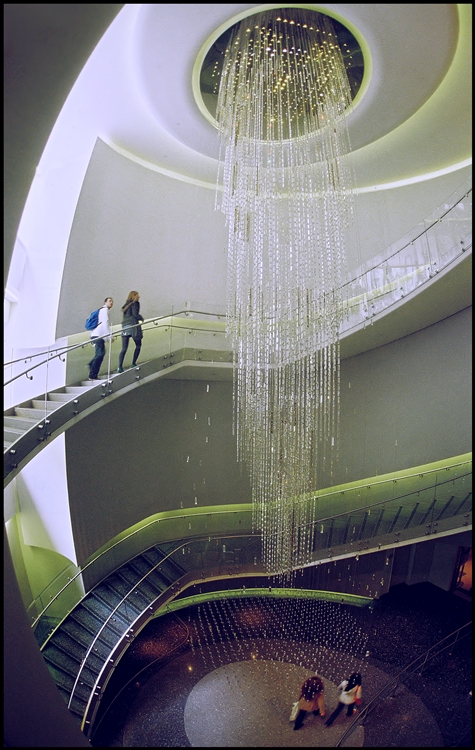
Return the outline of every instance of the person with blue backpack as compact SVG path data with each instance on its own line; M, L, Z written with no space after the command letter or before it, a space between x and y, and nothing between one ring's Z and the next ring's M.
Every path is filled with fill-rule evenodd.
M110 297L106 297L103 306L96 311L93 312L86 322L86 329L91 331L91 341L95 347L95 353L93 359L88 363L89 369L89 380L97 380L101 365L105 355L105 338L111 338L112 331L109 320L109 311L113 305L113 299ZM93 318L92 325L96 324L95 315L97 311L97 325L91 329L89 321Z

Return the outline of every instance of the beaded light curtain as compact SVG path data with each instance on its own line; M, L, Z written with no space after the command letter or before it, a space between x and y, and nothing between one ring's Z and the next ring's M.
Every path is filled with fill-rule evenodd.
M339 400L339 331L345 305L341 291L345 261L344 232L351 210L350 172L344 158L349 149L345 115L351 105L351 94L343 59L330 18L312 11L310 18L304 9L293 8L263 12L244 19L233 28L225 54L216 114L220 135L220 173L223 185L221 209L226 215L228 230L228 292L227 323L234 353L234 397L239 460L244 460L249 468L252 487L254 529L262 531L264 561L268 572L286 574L312 559L314 512L310 494L337 459Z

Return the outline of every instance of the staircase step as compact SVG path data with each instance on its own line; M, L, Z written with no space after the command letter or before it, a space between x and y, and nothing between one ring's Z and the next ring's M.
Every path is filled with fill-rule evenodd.
M129 606L134 608L136 615L141 613L142 609L140 603L134 604L133 594L129 596L125 602L123 602L123 597L118 594L118 592L106 585L102 584L101 586L95 588L93 593L98 599L108 605L111 610L119 606L118 610L119 616L121 613L123 608L122 604L126 604Z
M67 402L71 401L74 397L75 396L69 393L50 393L49 392L48 397L49 402L50 400L54 402Z
M175 581L184 575L186 571L177 563L169 558L162 563L157 569L159 573L167 578L171 582Z
M68 619L64 621L61 627L61 631L79 643L80 647L86 652L94 639L91 633L80 626L72 617L68 617ZM94 652L101 661L105 661L108 657L110 653L112 644L105 643L99 639L94 642Z
M105 652L105 655L109 654L111 650L117 644L117 634L110 632L103 628L99 639L95 640L95 646L101 655ZM94 621L97 625L94 632L94 637L102 626L97 619L92 617L88 612L81 610L78 612L76 609L70 616L77 626L85 625L85 629L90 631L93 626L89 625L90 621ZM92 633L91 635L91 641L93 640Z
M112 624L112 628L114 631L116 618L121 623L128 627L141 613L143 609L141 600L134 599L133 592L125 602L121 601L118 607L116 603L113 608L110 609L110 611L114 610L111 620ZM99 603L104 602L103 598L97 596Z
M65 393L75 394L79 394L87 392L92 386L93 388L92 381L89 381L89 385L75 386L65 386Z
M14 442L23 435L27 431L22 429L16 429L12 427L4 427L4 441L9 441L11 445Z
M91 634L91 641L97 634L101 627L102 623L101 619L96 616L94 616L82 606L77 606L70 616L77 624Z
M61 406L61 404L53 401L47 400L45 401L41 399L32 399L32 404L34 408L43 411L45 410L45 404L47 412L53 411Z
M29 429L36 424L36 420L22 417L18 416L11 415L9 416L4 416L4 427L11 427L25 431Z
M70 712L72 713L75 718L77 718L79 723L81 723L87 706L87 701L84 701L76 697L74 697L69 707Z
M110 613L110 608L106 607L97 600L90 597L82 601L81 606L83 608L88 612L97 617L103 623L107 620L109 628L120 637L129 627L131 620L126 619L126 617L116 612L108 620Z
M124 576L119 575L123 571L117 571L119 572L109 577L107 581L108 586L109 586L123 598L130 593L126 601L128 603L142 613L149 605L151 601L156 598L157 594L153 591L151 597L147 597L147 592L142 592L140 589L135 591L135 586ZM127 578L131 578L133 574L129 574ZM137 579L135 576L135 582Z
M60 669L48 659L47 655L43 653L48 669L53 677L56 684L64 690L66 690L69 696L74 685L75 679L69 674Z
M73 702L77 702L79 709L84 703L84 709L88 701L94 686L94 683L90 684L82 679L82 674L74 689L74 693Z
M15 407L15 415L21 417L25 417L37 423L42 420L44 412L43 410L43 415L38 409L31 407Z
M60 627L53 636L49 643L52 643L64 652L69 654L73 658L80 664L83 660L87 652L87 648L79 643L76 639L72 638L68 633L63 631L62 627Z
M142 609L146 609L153 600L157 597L161 590L156 589L145 582L138 583L143 576L143 575L131 567L130 562L127 565L122 567L117 573L118 576L129 583L129 591L136 589L138 590L138 594L134 594L135 602L139 596L142 599L143 605Z
M63 672L75 679L79 671L80 663L71 656L55 646L55 645L49 642L43 651L43 657L50 663Z
M78 642L80 647L86 651L93 639L93 635L89 630L85 628L71 616L68 616L61 626L61 631L67 635L72 639Z

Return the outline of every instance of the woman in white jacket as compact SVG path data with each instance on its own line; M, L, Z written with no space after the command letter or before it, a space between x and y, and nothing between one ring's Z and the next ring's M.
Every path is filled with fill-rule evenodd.
M338 705L325 723L325 726L329 727L345 706L347 707L347 715L348 717L352 716L354 709L354 705L356 701L361 701L362 696L361 677L360 673L353 673L348 680L344 680L338 687L340 693Z

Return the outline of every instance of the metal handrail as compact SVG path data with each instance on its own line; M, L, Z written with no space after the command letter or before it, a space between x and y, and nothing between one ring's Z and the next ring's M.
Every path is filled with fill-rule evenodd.
M75 692L83 670L91 653L93 650L97 641L117 611L128 599L131 594L139 587L142 582L148 578L155 569L163 564L169 557L188 545L189 541L179 545L160 560L132 586L130 590L111 611L98 630L95 634L82 660L73 686L71 690L68 706L69 709L75 696ZM126 631L121 637L119 642L123 640L130 631L136 620L142 616L140 612L132 623L130 623ZM86 708L85 717L87 714L94 690L93 689ZM96 685L101 680L102 670L96 681ZM46 645L53 634L52 632L42 648ZM107 661L103 668L107 665ZM217 538L222 538L221 535ZM160 593L157 598L161 595Z
M378 267L409 247L415 242L423 236L446 216L458 205L471 194L473 188L470 188L467 192L445 211L439 218L435 220L415 237L386 257L385 260L375 265L368 268L363 272L359 274L341 286L342 288L351 284L364 276L368 273L377 269Z
M30 379L28 373L37 368L48 363L54 359L62 356L70 352L88 345L92 340L87 340L82 342L62 347L56 347L49 351L44 351L8 362L4 363L4 367L9 366L28 359L46 354L48 355L46 359L29 367L24 371L19 373L9 380L4 382L4 387L21 377L25 376ZM153 330L151 324L155 327L159 327L159 321L164 321L184 314L187 315L191 314L208 315L215 317L226 317L222 313L210 313L194 310L182 310L177 312L159 316L147 320L141 324L142 329L149 330ZM128 330L130 328L135 328L137 324L118 328L110 334L99 337L108 340L112 340L121 335L122 331ZM171 322L162 324L168 327L176 327ZM209 332L221 333L221 330L214 331L211 328Z
M91 560L68 581L47 604L31 624L32 630L49 608L71 584L89 568L105 555L123 543L128 542L133 537L154 525L169 520L190 519L190 514L184 513L168 518L155 519L118 540ZM310 527L316 527L323 522L353 514L357 511L363 511L397 501L414 494L415 491L401 494L382 500L370 505L363 505L345 512L335 514L331 516L317 519L308 523ZM203 510L204 516L243 513L252 513L252 507L215 511ZM453 477L437 482L425 489L430 489L440 487L453 481ZM451 465L448 469L465 466L471 464L471 459ZM422 472L422 477L442 470L438 468ZM356 490L369 487L367 481L351 489ZM332 491L324 495L320 495L317 499L323 499L334 494ZM458 479L471 475L470 471L459 475ZM383 481L378 484L391 483L395 480L391 478ZM414 474L400 477L401 480L413 478ZM421 475L420 471L415 473Z
M336 519L341 518L359 511L371 510L387 503L401 500L421 491L422 490L411 490L413 491L403 493L394 497L384 499L368 505L362 505L352 510L334 514L330 516L320 518L314 521L310 521L302 527L309 526L309 527ZM449 479L437 482L424 488L425 490L438 488L446 484L454 481L452 477ZM468 471L459 475L457 479L467 477L472 475L472 471ZM437 473L441 469L432 469L424 472L424 476L433 473ZM451 466L462 466L467 464L471 464L471 460ZM414 475L399 478L399 481L406 478L410 478ZM326 497L335 493L328 493ZM385 482L392 482L392 479ZM314 499L321 499L320 496ZM367 487L367 483L363 486Z
M471 187L464 195L457 200L426 228L401 247L396 250L379 263L359 273L350 280L344 283L341 288L343 289L349 286L384 264L389 260L409 247L433 228L437 224L441 221L462 201L473 191ZM55 347L51 351L57 353L35 366L30 368L4 383L4 387L25 374L28 377L27 373L39 366L48 362L64 353L86 345L89 341L79 344L62 347ZM176 316L193 314L207 315L226 318L226 313L210 313L201 311L184 309L177 312L159 316L147 320L144 324L152 323L157 326L157 321ZM26 359L32 360L35 357L52 353L49 351L44 351L4 363L4 367L6 367ZM119 335L120 329L118 331L102 338L109 339ZM463 247L462 250L466 251L469 247ZM351 306L351 300L348 300L348 306ZM135 327L135 324L127 327Z
M96 734L103 720L114 704L119 697L130 684L137 679L137 677L151 667L157 662L167 658L178 649L181 647L189 640L190 636L189 628L185 622L175 613L172 614L180 621L186 631L186 637L179 643L171 649L165 654L154 659L148 664L143 667L138 671L121 687L119 691L114 697L103 713L101 717L94 727L94 734Z
M91 560L74 575L57 593L48 603L41 612L35 619L31 625L31 628L34 629L39 620L42 618L47 610L69 586L93 564L120 544L131 539L132 537L153 525L171 519L176 520L182 518L190 518L186 513L166 519L156 519L142 526L121 539L120 539L104 550ZM251 512L251 509L237 510L225 511L207 511L203 514L207 516L213 515L243 512Z
M454 637L453 646L459 639L460 633L472 625L472 621L469 621L421 654L395 676L387 682L364 708L360 710L358 715L352 721L346 730L339 738L334 746L338 747L342 746L345 740L355 731L357 727L364 723L367 717L377 706L382 700L395 691L403 675L413 673L417 668L422 669L427 662L451 646L453 642L445 643L450 639ZM469 636L470 632L468 630L460 640ZM439 649L430 655L429 655L433 649Z

